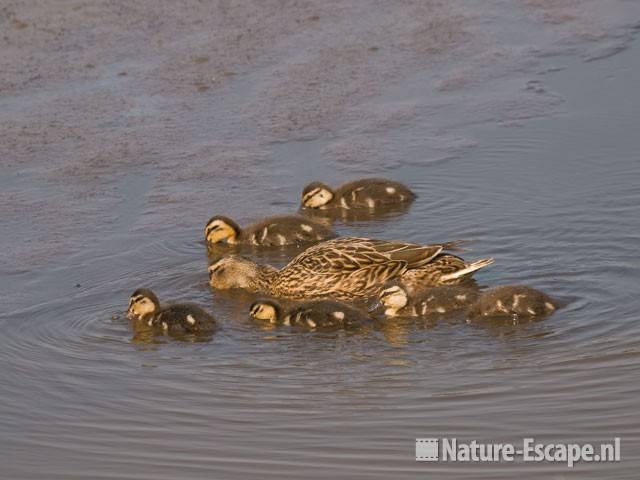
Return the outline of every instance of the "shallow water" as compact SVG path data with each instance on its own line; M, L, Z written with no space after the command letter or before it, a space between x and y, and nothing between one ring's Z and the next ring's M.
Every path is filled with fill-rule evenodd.
M122 23L115 7L64 3L29 8L9 2L2 15L7 29L0 114L2 241L0 371L0 472L4 478L425 478L510 478L524 470L527 478L635 478L640 462L638 274L640 267L640 139L636 133L640 114L640 45L633 38L640 22L640 12L635 2L492 2L408 2L401 9L350 2L330 6L241 2L211 6L166 4L153 10L129 6ZM396 322L362 333L302 334L260 329L246 318L251 296L209 291L201 229L212 214L228 214L242 222L296 209L301 187L315 177L333 183L371 173L407 182L420 197L403 216L335 225L340 233L424 242L470 239L469 258L494 256L497 263L476 275L482 285L523 282L567 301L567 306L546 320L526 325L467 325L461 317L439 322ZM504 443L531 436L543 441L598 442L621 436L623 462L612 464L482 464L415 463L414 438L444 436ZM132 290L149 285L164 299L194 301L214 311L224 327L210 343L140 342L120 317ZM282 264L287 254L263 254L261 260Z

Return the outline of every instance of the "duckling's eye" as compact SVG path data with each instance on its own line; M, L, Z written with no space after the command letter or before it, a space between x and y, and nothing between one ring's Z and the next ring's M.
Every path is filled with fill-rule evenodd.
M210 275L211 275L224 272L225 268L223 265L212 265L209 267L209 271Z
M316 188L303 196L303 201L304 203L308 203L317 195L322 195L323 191L322 189Z
M387 297L396 294L400 292L400 289L397 287L392 287L388 289L383 291L381 295L382 298Z
M221 225L218 223L214 223L209 225L206 227L206 233L208 234L212 232L221 228Z

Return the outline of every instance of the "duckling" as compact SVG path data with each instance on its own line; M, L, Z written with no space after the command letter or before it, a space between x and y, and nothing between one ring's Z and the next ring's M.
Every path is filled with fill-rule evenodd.
M538 317L548 315L555 311L558 308L556 302L543 292L537 290L526 286L518 285L512 285L508 286L501 286L490 289L482 293L477 300L469 309L468 314L470 318L485 317Z
M353 181L334 189L321 182L312 182L305 187L302 193L301 208L325 210L333 208L346 209L374 209L390 205L410 203L416 198L415 194L405 186L398 182L377 178L370 178Z
M365 312L344 303L325 299L299 302L286 310L276 300L260 300L252 304L250 310L251 317L257 320L266 321L272 324L279 324L305 330L333 330L342 328L346 329L355 328L372 320Z
M328 297L340 300L366 299L377 295L380 287L388 281L397 278L401 279L409 271L422 267L430 262L445 249L456 248L456 242L433 245L422 245L399 242L352 237L345 237L322 242L309 248L290 261L286 266L279 270L271 266L259 265L245 258L237 256L225 256L209 265L209 279L211 287L220 289L243 288L251 291L267 293L273 296L298 299Z
M438 286L422 290L419 295L412 297L403 282L389 285L380 292L379 299L385 309L386 317L407 316L423 316L440 315L457 311L463 309L476 300L478 294L475 289L461 286Z
M299 245L305 243L316 242L337 237L335 232L322 224L297 216L278 216L270 217L242 229L236 222L226 216L214 216L207 223L204 230L206 239L209 245L224 242L231 244L245 244L268 247L291 245Z
M418 268L410 270L404 274L402 278L403 284L410 295L414 295L421 290L438 285L457 285L467 283L474 272L478 270L494 263L494 258L485 258L471 262L467 262L458 256L446 253L441 253L435 257L432 261Z
M215 319L208 313L197 305L191 304L177 304L161 307L157 296L149 289L142 288L136 290L130 297L127 315L129 319L143 321L149 326L171 335L198 334L209 334L214 332L217 326Z

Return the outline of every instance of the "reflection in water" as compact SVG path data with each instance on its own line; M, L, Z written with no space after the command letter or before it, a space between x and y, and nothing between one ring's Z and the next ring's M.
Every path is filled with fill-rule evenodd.
M114 315L114 323L123 328L128 328L131 332L131 343L139 345L159 345L174 341L194 343L210 342L214 337L214 333L184 334L186 333L178 334L174 333L170 335L166 334L160 329L149 326L147 322L139 320L133 320L121 319L118 315Z
M524 338L541 339L547 336L553 335L555 332L551 324L543 322L547 317L536 317L532 318L518 317L487 317L468 319L465 321L474 328L480 329L492 336L498 338L511 338L515 337Z
M144 322L138 320L130 321L130 326L133 334L131 338L131 343L136 344L162 344L171 341L177 341L191 343L195 343L210 342L214 337L214 333L202 333L198 334L182 333L174 333L170 335L164 334L157 328L150 327Z
M437 319L431 318L401 317L397 317L379 322L379 330L383 335L386 341L392 346L397 347L401 347L405 346L409 343L410 335L417 330L427 331L435 327L437 323Z
M357 223L358 222L380 220L381 221L396 218L408 212L413 204L406 203L405 204L389 205L381 205L373 209L360 208L356 209L345 209L339 208L323 210L303 208L299 210L300 213L312 219L317 222L327 225L331 225L335 222L341 222L348 225Z
M134 344L160 344L165 343L169 340L166 337L157 335L153 328L149 326L144 322L137 320L133 320L128 323L133 334L130 341Z

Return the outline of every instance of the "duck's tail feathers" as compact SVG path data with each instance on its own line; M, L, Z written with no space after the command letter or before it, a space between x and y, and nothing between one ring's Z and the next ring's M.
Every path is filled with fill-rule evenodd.
M466 251L466 250L463 245L470 243L470 241L468 240L458 240L454 241L448 242L441 244L443 250L454 251Z
M466 264L465 268L454 272L442 275L441 280L444 282L450 281L462 278L469 275L478 270L494 263L495 261L492 257L482 259Z

